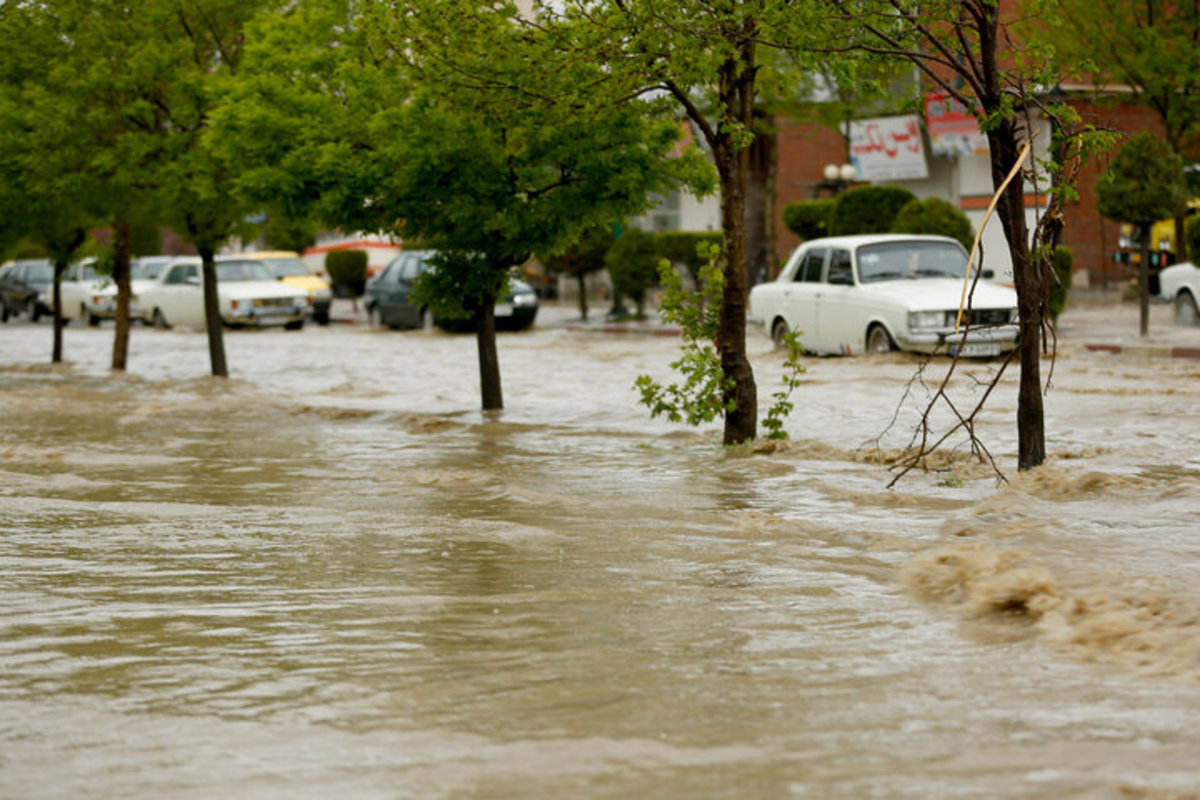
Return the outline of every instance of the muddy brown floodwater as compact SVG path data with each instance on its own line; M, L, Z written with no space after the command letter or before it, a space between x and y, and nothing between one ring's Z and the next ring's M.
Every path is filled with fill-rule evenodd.
M67 368L48 368L49 328L16 324L0 328L0 797L51 798L1196 798L1200 785L1200 363L1064 351L1047 397L1048 465L1004 485L960 455L889 490L885 457L909 437L922 388L900 403L917 364L907 357L811 360L783 446L723 451L716 427L695 432L646 418L630 385L639 372L665 376L678 341L582 333L551 327L500 338L507 411L490 418L479 413L473 338L430 332L399 333L356 326L227 335L231 381L209 380L203 334L135 328L127 376L107 374L112 328L67 330ZM1003 467L1015 464L1015 374L996 394L980 430ZM750 341L763 403L779 385L779 358L760 334ZM956 388L967 399L991 365L966 368Z

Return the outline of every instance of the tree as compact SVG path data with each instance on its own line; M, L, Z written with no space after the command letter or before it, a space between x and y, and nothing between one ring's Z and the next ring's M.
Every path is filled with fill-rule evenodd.
M561 253L545 255L541 259L548 272L570 275L576 278L581 318L586 322L588 315L588 306L586 284L587 276L605 268L605 257L613 242L613 226L608 224L600 224L591 227L582 233L577 241Z
M927 82L974 112L988 142L992 181L997 198L996 210L1008 244L1017 294L1019 319L1018 468L1024 471L1044 463L1046 453L1040 361L1044 329L1049 323L1045 310L1053 275L1053 253L1062 225L1061 204L1072 196L1073 176L1082 161L1103 139L1093 139L1067 107L1046 105L1035 93L1036 87L1056 84L1054 71L1037 50L1011 51L1013 39L998 0L829 0L845 22L844 46L883 56L906 59L919 69ZM1051 208L1043 212L1038 229L1031 238L1025 216L1026 169L1039 163L1027 163L1030 140L1035 130L1034 109L1051 118L1056 141L1049 150L1060 157L1039 164L1050 173Z
M518 99L470 76L491 75L504 86L537 61L525 61L521 30L502 8L475 2L355 3L352 9L334 0L301 4L288 14L268 17L247 65L250 74L243 90L223 111L226 142L258 165L247 169L247 190L313 208L323 219L349 229L386 231L439 251L418 283L418 297L442 318L470 316L475 323L484 409L503 408L493 311L513 269L536 253L565 250L588 226L643 211L650 193L669 190L686 181L703 185L709 171L698 151L667 159L681 132L674 123L653 118L654 103L630 103L583 114L569 102L590 64L540 74L538 97ZM427 41L439 41L471 68L469 73L443 70L428 55ZM292 109L310 112L297 124Z
M934 234L948 236L957 239L968 251L973 245L975 233L968 218L957 206L937 197L931 197L923 200L915 199L904 205L893 219L890 230L896 233Z
M1072 74L1087 78L1098 88L1113 84L1129 88L1138 102L1154 111L1162 122L1166 142L1177 155L1186 155L1200 143L1200 3L1164 0L1041 0L1046 21L1045 40L1051 44L1060 63L1069 66ZM1187 257L1182 212L1176 216L1176 254L1181 261Z
M0 239L25 237L41 245L54 263L52 363L63 361L63 321L61 305L61 278L86 239L88 224L94 221L99 187L88 169L97 144L80 121L86 114L67 53L63 21L51 6L6 4L0 7Z
M732 0L722 3L689 0L666 4L640 0L576 0L566 3L534 1L531 15L522 15L513 3L509 11L514 24L523 27L522 47L507 57L536 66L500 77L472 70L448 43L454 39L447 36L423 38L419 52L445 72L468 76L479 84L520 98L544 97L546 76L567 73L579 76L572 86L578 113L587 114L638 98L665 95L678 103L712 154L720 187L723 246L721 263L725 278L718 340L725 395L724 440L728 445L753 439L757 432L757 390L744 344L748 287L745 222L750 147L753 142L761 49L787 51L793 62L802 59L814 43L824 41L825 31L815 20L826 4L813 0L785 4L772 0ZM530 47L540 47L534 59Z
M1181 160L1168 143L1144 131L1129 139L1114 158L1105 179L1098 187L1098 211L1113 220L1134 224L1138 228L1141 245L1141 256L1138 271L1140 312L1139 331L1142 337L1148 335L1149 294L1150 228L1158 220L1182 215L1187 208L1188 193Z

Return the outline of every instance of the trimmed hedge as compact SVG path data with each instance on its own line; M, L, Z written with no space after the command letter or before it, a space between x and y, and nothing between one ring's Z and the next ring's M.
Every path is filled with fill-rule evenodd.
M644 317L644 308L647 291L656 285L658 280L657 266L660 259L655 236L635 228L629 228L611 245L604 259L615 291L635 301L639 318Z
M723 234L719 232L664 232L655 234L655 248L658 255L673 264L682 264L686 266L694 280L698 276L700 268L707 259L699 254L700 245L716 244L720 245L723 240Z
M968 252L974 243L974 231L969 220L964 213L952 204L939 198L932 197L924 200L915 199L904 205L897 214L891 226L891 231L897 233L932 234L948 236L958 240Z
M848 235L889 232L899 211L917 197L910 191L902 187L882 185L852 188L838 197L829 221L828 235Z
M1056 320L1064 308L1072 281L1073 263L1073 251L1069 248L1061 246L1055 249L1053 257L1053 275L1047 301L1047 312L1052 320Z
M786 227L805 241L829 235L830 222L837 200L830 198L823 198L796 202L785 205L783 212L783 220Z
M334 292L338 297L359 297L364 293L368 261L368 253L362 250L337 250L326 253L325 268Z

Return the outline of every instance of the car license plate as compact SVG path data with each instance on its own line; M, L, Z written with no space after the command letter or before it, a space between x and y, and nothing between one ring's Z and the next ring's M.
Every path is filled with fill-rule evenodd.
M514 310L512 305L507 303L496 303L494 310L494 315L497 317L504 317L511 316Z
M955 348L956 354L962 357L981 357L998 356L1000 353L1000 345L993 343L968 343Z

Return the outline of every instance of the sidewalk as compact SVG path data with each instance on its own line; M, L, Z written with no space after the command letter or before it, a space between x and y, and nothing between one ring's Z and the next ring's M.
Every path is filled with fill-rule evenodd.
M1060 345L1079 345L1089 350L1146 358L1179 358L1200 359L1200 326L1184 327L1175 324L1173 307L1170 303L1152 302L1150 306L1148 333L1146 337L1139 336L1140 311L1138 301L1124 301L1115 296L1083 296L1070 298L1058 322L1057 327Z

